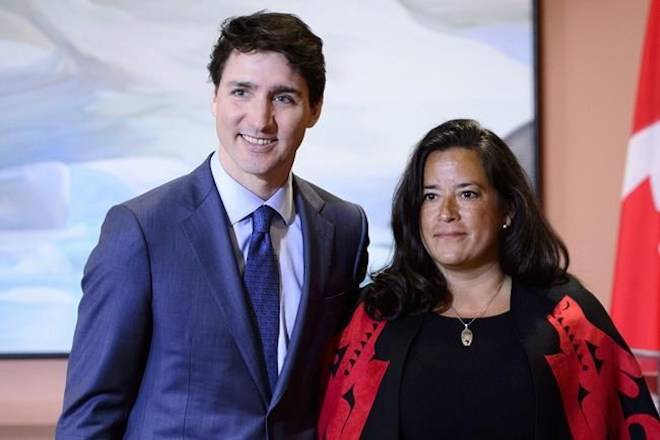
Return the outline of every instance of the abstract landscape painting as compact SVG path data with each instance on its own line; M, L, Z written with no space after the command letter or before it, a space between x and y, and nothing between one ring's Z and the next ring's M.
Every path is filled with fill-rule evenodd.
M389 216L392 193L412 146L432 127L449 118L464 117L477 119L509 141L533 178L536 168L533 27L532 1L498 1L367 0L354 2L301 1L188 1L64 0L6 0L0 3L0 224L0 355L66 354L69 350L81 293L80 282L86 258L95 245L105 213L113 205L190 171L218 146L210 106L213 91L205 68L222 19L263 9L291 12L301 17L324 40L327 68L327 82L322 119L307 135L299 151L294 172L366 208L370 223L370 271L385 265L391 251Z

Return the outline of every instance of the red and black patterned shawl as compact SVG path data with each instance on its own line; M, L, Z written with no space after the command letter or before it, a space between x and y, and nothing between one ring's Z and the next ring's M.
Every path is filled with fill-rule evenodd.
M522 345L526 351L533 381L536 409L535 440L566 439L587 440L611 438L622 439L660 439L660 422L637 363L598 300L572 277L567 283L549 289L531 288L514 281L511 298L511 307ZM410 316L389 322L372 320L360 305L355 311L351 321L342 334L332 363L318 428L318 438L324 440L351 439L397 439L399 430L399 390L407 353L423 322L422 316Z

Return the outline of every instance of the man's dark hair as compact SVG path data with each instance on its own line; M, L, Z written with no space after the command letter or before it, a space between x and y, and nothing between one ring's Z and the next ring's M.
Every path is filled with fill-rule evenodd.
M250 15L228 18L221 24L221 33L211 55L211 60L208 66L210 77L216 89L219 85L225 64L233 50L245 53L256 51L270 51L279 53L285 56L294 70L298 72L306 81L309 91L310 105L317 105L323 96L325 85L325 63L322 51L322 40L310 30L304 22L294 15L290 14L260 11Z
M374 282L362 292L366 310L374 319L393 319L402 316L421 313L436 309L443 311L450 307L452 299L445 279L427 252L422 242L420 230L420 211L423 200L424 166L429 155L435 151L443 151L457 147L475 151L478 155L489 182L497 192L500 205L511 218L511 226L500 231L499 242L499 263L504 273L525 284L536 286L549 286L565 280L569 259L567 248L548 223L541 212L526 174L508 146L492 131L482 128L476 121L465 119L449 120L431 130L416 147L398 184L394 197L392 211L392 224L394 239L394 253L391 265L371 275Z

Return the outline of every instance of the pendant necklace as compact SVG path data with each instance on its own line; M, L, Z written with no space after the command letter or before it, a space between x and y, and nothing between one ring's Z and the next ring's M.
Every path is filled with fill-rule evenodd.
M460 335L460 339L462 343L465 347L469 347L472 343L474 339L474 333L469 327L475 320L482 317L486 312L488 308L497 296L501 290L504 283L505 277L503 279L494 295L490 299L485 305L481 311L473 318L468 322L463 319L455 308L451 304L450 306L451 310L455 313L457 317L464 327Z

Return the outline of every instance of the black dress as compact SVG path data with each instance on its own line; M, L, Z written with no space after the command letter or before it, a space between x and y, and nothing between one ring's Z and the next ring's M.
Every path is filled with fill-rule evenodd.
M468 347L463 346L459 336L464 327L458 319L445 317L432 313L426 315L421 329L411 347L404 369L400 392L400 437L407 440L440 439L532 439L534 430L534 399L533 386L526 355L517 335L511 312L495 316L476 319L469 327L474 333L473 344Z

